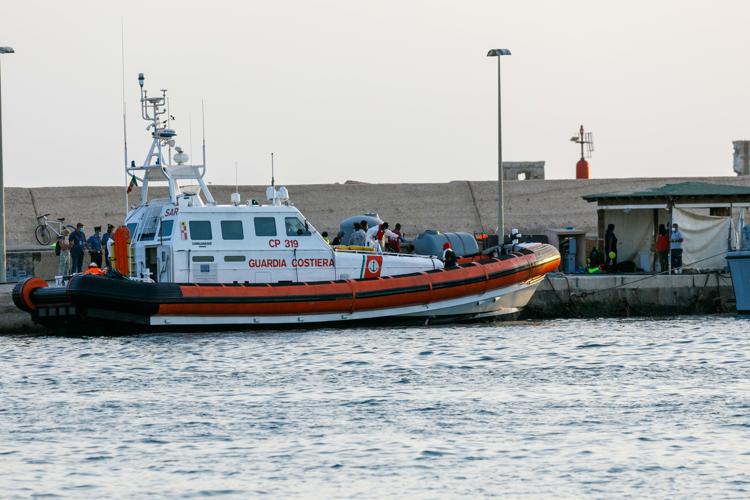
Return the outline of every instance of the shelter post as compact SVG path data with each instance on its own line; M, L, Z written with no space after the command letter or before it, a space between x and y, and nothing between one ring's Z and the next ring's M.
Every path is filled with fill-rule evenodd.
M597 208L597 246L601 254L604 255L604 244L605 222L605 210L602 208Z
M658 228L659 224L658 219L659 219L658 214L659 210L655 208L652 210L653 216L653 236L652 243L654 250L652 253L654 257L652 265L653 273L656 273L656 263L658 258L659 258L658 254L656 250L655 244L658 238ZM662 272L665 270L661 269L659 270Z
M670 276L672 273L672 261L671 234L673 223L673 210L674 202L672 198L667 198L667 206L669 215L668 236L669 240L668 257L668 269Z

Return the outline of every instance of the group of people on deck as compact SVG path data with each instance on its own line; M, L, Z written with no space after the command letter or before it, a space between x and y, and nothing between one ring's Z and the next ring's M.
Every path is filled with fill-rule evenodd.
M392 231L388 222L383 222L370 227L366 220L354 223L353 232L349 235L348 239L340 232L331 244L335 246L340 245L367 247L374 249L377 252L389 252L400 253L403 239L401 224L397 223Z
M89 269L103 269L111 266L110 257L112 253L113 236L114 226L110 224L107 225L107 231L102 235L101 226L94 226L94 234L87 238L85 234L85 226L79 222L73 231L64 230L57 240L55 247L55 252L58 257L58 276L67 276L83 272L84 257L87 252L90 258Z

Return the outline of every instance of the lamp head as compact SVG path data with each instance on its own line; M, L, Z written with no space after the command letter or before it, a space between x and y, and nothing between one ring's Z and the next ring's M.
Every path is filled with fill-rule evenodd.
M493 57L497 56L498 57L502 56L511 55L511 53L509 49L492 49L488 52L487 56L489 57Z
M144 85L145 78L143 73L139 73L138 78L139 85L142 89Z

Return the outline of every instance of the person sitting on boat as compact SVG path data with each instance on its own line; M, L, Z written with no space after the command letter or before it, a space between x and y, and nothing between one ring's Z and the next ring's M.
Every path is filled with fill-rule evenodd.
M331 246L337 246L342 244L342 239L344 235L344 232L340 231L339 232L334 238L331 243Z
M400 244L402 239L401 224L397 222L392 233L395 237L387 239L386 245L386 250L395 253L400 253L401 249Z
M349 244L351 246L359 246L363 247L366 246L366 233L368 226L367 221L364 220L359 223L359 227L351 236Z
M444 263L444 268L452 268L457 266L457 257L451 246L450 242L445 242L443 245L443 254L442 259Z
M347 236L346 237L343 244L348 245L352 245L351 241L357 231L359 231L360 227L360 222L354 222L352 232Z
M330 245L330 241L328 236L328 232L325 231L321 233L321 235L324 240L326 244Z
M367 245L373 248L378 252L382 252L385 245L385 239L396 239L399 237L389 229L389 222L384 222L367 230Z
M84 274L97 275L103 275L107 273L94 262L91 262L88 267Z

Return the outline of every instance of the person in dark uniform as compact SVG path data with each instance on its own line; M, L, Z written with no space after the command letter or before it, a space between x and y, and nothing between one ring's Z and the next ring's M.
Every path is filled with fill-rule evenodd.
M68 239L70 246L71 266L70 268L71 274L82 272L83 264L83 257L86 243L83 224L79 222L76 226L76 228L70 235Z
M95 232L87 241L87 246L89 251L90 257L90 262L96 264L100 269L102 266L102 253L101 230L101 226L97 226L93 228Z
M88 238L86 242L86 246L89 252L90 256L90 263L95 263L97 267L101 267L103 259L101 235L101 226L94 226L94 234Z

